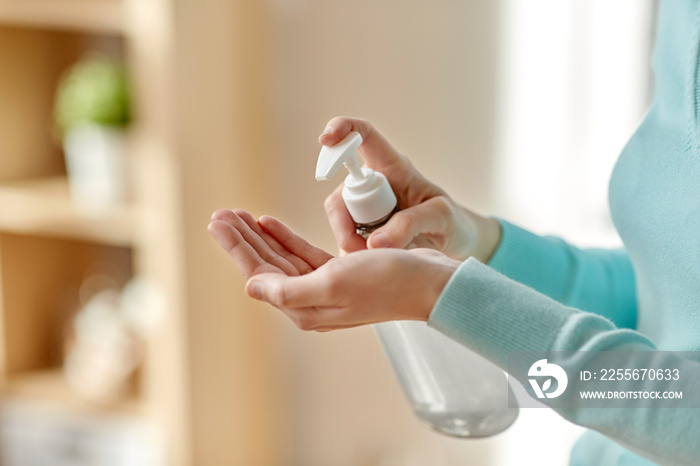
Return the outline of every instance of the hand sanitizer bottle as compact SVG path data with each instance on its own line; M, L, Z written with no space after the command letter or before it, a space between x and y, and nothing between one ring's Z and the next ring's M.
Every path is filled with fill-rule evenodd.
M508 407L509 398L514 401L510 387L502 370L455 341L419 321L393 321L373 325L374 329L404 392L414 412L421 421L439 432L456 437L484 437L497 434L509 427L517 417L518 409ZM384 225L399 208L396 197L385 176L366 167L360 167L355 151L362 143L361 134L352 131L344 140L332 147L323 147L319 155L316 171L316 180L330 180L343 164L349 172L341 195L360 235L367 238L372 231ZM412 244L430 244L426 238L417 237Z

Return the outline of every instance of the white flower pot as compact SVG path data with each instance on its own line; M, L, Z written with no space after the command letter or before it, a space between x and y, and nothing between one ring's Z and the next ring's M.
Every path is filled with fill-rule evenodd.
M123 203L126 199L126 141L125 132L120 129L92 124L86 124L72 129L65 135L63 143L70 190L72 199L76 206L81 209L94 212L102 211Z

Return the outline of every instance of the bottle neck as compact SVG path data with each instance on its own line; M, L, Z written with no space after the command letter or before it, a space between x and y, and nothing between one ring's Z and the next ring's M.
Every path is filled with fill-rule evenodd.
M394 214L400 211L398 203L391 212L384 217L374 222L368 223L355 223L356 232L361 236L366 239L371 235L371 233L385 225L390 219Z

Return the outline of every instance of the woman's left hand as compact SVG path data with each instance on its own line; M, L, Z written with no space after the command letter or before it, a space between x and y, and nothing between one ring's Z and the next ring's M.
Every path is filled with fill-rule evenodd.
M302 330L326 331L392 320L427 320L436 301L449 279L460 263L435 250L427 249L402 250L394 249L362 250L337 258L311 245L274 217L264 216L257 221L249 213L242 210L218 210L213 215L208 229L218 243L226 250L247 279L246 292L249 296L269 303L281 310Z

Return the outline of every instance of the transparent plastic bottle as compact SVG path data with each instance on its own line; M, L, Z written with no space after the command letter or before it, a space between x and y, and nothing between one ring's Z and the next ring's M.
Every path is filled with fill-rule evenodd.
M518 408L508 408L508 397L510 386L502 370L480 356L421 321L393 321L374 324L374 330L387 356L404 393L417 417L432 429L454 437L488 437L502 432L514 422L518 414Z
M375 332L387 356L405 395L417 417L434 430L455 437L486 437L502 432L514 422L519 410L508 405L511 389L503 371L472 351L422 322L416 321L393 321L373 325ZM366 238L373 231L385 224L398 209L397 200L385 176L368 168L360 168L355 152L362 142L360 134L352 131L343 141L332 147L323 147L319 156L316 172L316 180L329 180L343 164L350 173L346 178L342 196L354 222L357 232ZM427 246L428 240L420 235L412 242L412 247Z

